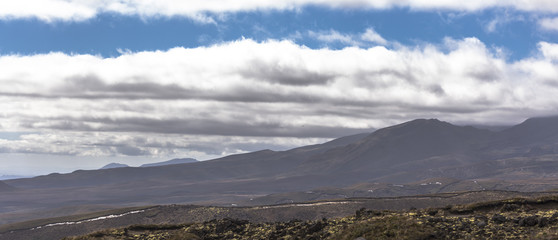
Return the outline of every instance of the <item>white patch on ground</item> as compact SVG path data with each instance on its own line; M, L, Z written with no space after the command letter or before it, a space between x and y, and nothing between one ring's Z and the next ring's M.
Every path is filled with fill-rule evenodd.
M113 214L105 216L95 217L97 218L88 219L80 221L76 221L62 222L49 224L42 226L36 227L30 230L42 229L40 228L67 225L72 225L96 221L109 219L116 218L132 214L135 214L140 213L146 211L144 210L134 210L136 211L132 211L121 214L116 214L118 215Z

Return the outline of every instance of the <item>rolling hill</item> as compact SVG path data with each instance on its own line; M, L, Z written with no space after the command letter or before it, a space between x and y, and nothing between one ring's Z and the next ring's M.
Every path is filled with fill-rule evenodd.
M227 204L250 204L249 199L258 199L271 194L287 194L284 199L276 199L272 201L289 201L289 194L300 192L319 192L327 196L331 193L322 189L337 189L341 192L365 192L368 197L396 196L411 193L415 194L478 189L537 191L558 188L558 117L529 119L520 124L501 131L490 131L467 126L458 126L434 119L419 119L368 133L344 137L325 143L282 151L265 150L229 156L213 160L184 164L149 167L104 169L100 170L80 170L67 174L54 174L25 179L7 180L8 184L19 189L12 194L0 196L0 218L11 211L22 213L43 209L45 214L54 215L50 210L62 207L92 205L131 206L178 203ZM422 184L436 182L436 179L453 179L445 182L438 188L425 188ZM9 218L6 222L25 219L25 215Z

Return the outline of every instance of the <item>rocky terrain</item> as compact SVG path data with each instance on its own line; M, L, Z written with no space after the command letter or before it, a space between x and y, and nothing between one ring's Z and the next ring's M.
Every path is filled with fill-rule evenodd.
M297 224L310 223L324 219L340 219L352 215L362 208L379 212L399 213L413 209L434 209L438 208L447 210L447 206L468 205L478 202L497 202L506 199L516 199L549 198L556 195L556 192L547 192L527 193L504 191L472 191L470 192L463 192L400 197L368 198L355 198L272 205L245 207L221 207L211 206L177 205L149 206L108 210L99 212L54 218L34 220L20 223L8 224L0 226L0 239L18 240L33 239L37 240L46 239L59 239L65 237L83 235L107 229L124 228L134 225L148 226L173 226L174 230L178 230L177 226L182 226L187 223L218 222L225 219L235 219L235 221L246 222L260 226L277 222L282 223L297 220ZM464 213L466 208L454 207L454 212Z
M64 238L70 240L113 239L349 239L471 239L558 239L558 196L533 199L512 199L463 205L450 205L440 208L412 209L405 211L383 211L360 209L353 215L347 217L304 221L294 220L284 222L262 223L227 218L196 223L157 225L135 225L122 228L105 230L82 236Z

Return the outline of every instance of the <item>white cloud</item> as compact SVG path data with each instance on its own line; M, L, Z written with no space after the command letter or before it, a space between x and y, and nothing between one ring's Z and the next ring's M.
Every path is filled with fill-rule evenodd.
M556 44L545 42L541 42L538 44L540 52L542 53L545 58L553 60L558 60L558 44Z
M558 31L558 17L554 18L544 18L538 21L540 27L546 30L551 31Z
M368 28L361 36L361 38L362 40L371 42L376 43L381 45L385 45L388 43L381 35L376 32L375 32L373 28Z
M18 0L16 1L0 1L0 18L6 19L21 18L36 18L47 22L56 21L81 21L92 18L101 13L114 13L126 15L137 15L143 17L163 17L182 16L208 23L215 23L214 19L206 14L218 14L245 11L268 10L296 10L308 5L315 5L339 8L359 8L382 9L401 7L406 7L419 10L444 10L467 11L478 11L489 8L504 7L523 11L558 12L558 5L552 0L512 0L508 1L492 0L474 0L464 1L444 0L440 1L422 0L380 0L288 0L284 1L262 0L258 1L248 0L238 0L234 1L224 0L192 0L186 1L164 0L134 0L122 1L100 0Z
M495 11L493 19L486 23L484 27L485 31L489 33L497 32L499 28L500 28L505 25L508 25L514 22L520 22L525 21L525 19L523 15L515 13L516 12L509 13L511 12L506 9L502 9L504 10L499 10Z
M306 48L289 41L273 41L257 42L247 39L207 47L170 49L166 51L129 52L118 57L104 58L97 56L54 53L25 56L14 55L0 56L0 105L0 132L33 132L15 140L0 140L0 152L44 153L94 156L117 155L171 155L180 153L209 156L253 150L264 145L277 148L321 140L366 131L412 119L435 117L454 122L501 123L516 123L527 117L555 113L558 109L558 43L540 42L538 55L510 63L475 38L447 39L442 46L400 47L391 49L381 46L368 48L350 47L338 50Z
M94 6L97 4L93 3L87 4L86 1L73 1L51 0L23 0L19 1L0 1L0 18L6 19L25 18L35 18L49 22L56 20L71 21L83 21L95 17L99 12L99 8L102 6ZM102 2L96 3L101 4Z
M355 40L354 41L353 36L352 36L348 34L342 34L339 32L334 30L331 30L327 31L323 31L317 32L313 31L309 31L308 34L310 37L326 43L341 43L347 45L357 46L361 43Z
M340 43L346 46L355 46L366 47L372 45L388 45L388 41L386 40L378 33L372 28L367 28L364 33L358 34L344 34L332 29L328 31L308 31L308 36L317 40L323 42L327 44L336 43Z

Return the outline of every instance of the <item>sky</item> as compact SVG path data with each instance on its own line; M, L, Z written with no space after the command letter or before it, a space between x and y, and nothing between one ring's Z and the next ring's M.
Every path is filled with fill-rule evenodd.
M558 4L553 0L476 0L464 1L442 0L290 0L282 1L260 0L192 0L186 1L164 0L20 0L0 2L0 175L21 175L25 176L99 168L113 161L135 166L145 163L187 157L206 160L228 155L265 149L284 150L304 145L321 143L338 137L365 132L419 118L435 118L461 125L512 125L532 117L558 114Z

